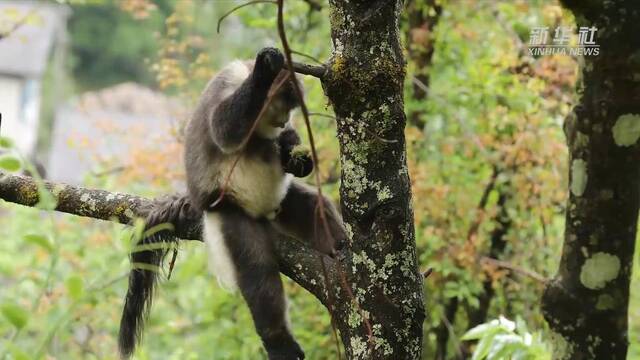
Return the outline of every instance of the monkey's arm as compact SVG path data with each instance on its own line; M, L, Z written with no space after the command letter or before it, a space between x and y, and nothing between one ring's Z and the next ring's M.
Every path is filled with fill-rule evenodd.
M263 106L272 83L284 65L284 57L278 49L272 48L264 48L257 55L252 73L243 82L240 87L222 101L214 108L209 116L209 128L213 141L223 152L230 153L235 152L245 139Z
M341 249L346 240L346 235L341 218L331 201L323 195L322 199L325 211L326 227L323 225L317 205L318 196L316 190L304 184L292 182L285 197L280 206L280 210L275 219L275 225L279 230L300 240L309 242L313 248L327 255L333 255L335 251Z
M280 147L281 163L285 172L292 174L296 177L305 177L310 174L313 169L313 161L309 154L309 152L299 146L301 142L300 138L295 129L289 127L281 133L278 139Z

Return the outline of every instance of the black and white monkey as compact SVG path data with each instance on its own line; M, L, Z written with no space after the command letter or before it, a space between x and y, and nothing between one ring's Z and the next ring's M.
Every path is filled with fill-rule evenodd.
M331 255L346 237L339 214L328 199L322 198L329 231L319 224L317 209L318 195L312 188L292 180L292 175L302 178L311 172L313 165L310 157L292 157L292 148L301 142L290 122L290 111L299 105L291 81L299 81L292 76L281 86L246 144L242 146L261 110L273 85L283 80L288 74L283 68L285 62L282 52L273 48L263 48L254 61L234 61L219 72L208 84L186 129L185 158L188 194L171 198L160 203L150 212L146 220L146 230L163 223L179 224L185 218L202 217L202 236L209 250L210 266L223 286L232 289L239 289L249 308L256 328L270 359L289 360L304 359L304 354L291 332L287 318L286 300L275 253L275 243L282 232L309 243L323 254ZM177 242L168 231L158 231L140 240L141 250L131 252L132 265L120 328L119 347L123 359L130 356L141 336L143 321L149 310L157 271L136 264L160 265L168 251L152 244ZM240 157L228 181L226 180L234 161ZM216 201L224 187L222 201Z

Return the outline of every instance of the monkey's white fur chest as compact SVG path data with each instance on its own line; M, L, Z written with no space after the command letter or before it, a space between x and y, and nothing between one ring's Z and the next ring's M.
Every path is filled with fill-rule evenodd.
M291 181L291 175L285 174L279 163L270 162L266 162L260 159L245 156L241 156L231 174L231 178L225 188L225 193L229 194L250 216L255 218L264 217L272 220L279 208L280 204L286 193ZM219 178L224 184L229 173L232 169L234 159L230 158L229 160L223 162Z
M234 168L224 193L233 197L236 203L244 209L253 218L263 217L273 219L287 191L291 181L291 175L284 173L280 165L262 161L258 159L242 156ZM215 211L205 212L203 221L204 227L203 232L205 242L209 251L209 267L211 271L217 278L221 286L228 290L235 290L237 286L236 269L225 240L222 228L222 219ZM233 163L233 159L222 162L219 176L222 182L226 180Z

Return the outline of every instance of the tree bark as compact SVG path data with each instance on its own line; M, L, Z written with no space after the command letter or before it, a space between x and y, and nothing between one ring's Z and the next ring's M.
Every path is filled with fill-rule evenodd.
M578 26L597 27L596 41L600 46L599 56L584 56L584 64L581 68L584 86L577 89L581 99L564 123L569 148L570 194L567 204L565 238L559 270L552 281L548 283L542 298L543 311L555 339L555 359L625 359L628 345L628 299L639 205L640 155L637 141L640 133L640 17L636 1L590 1L566 0L563 4L574 13Z
M330 18L334 50L323 85L336 114L341 157L341 204L349 238L348 249L341 259L342 277L333 314L349 359L419 359L421 355L424 312L422 278L417 265L410 183L407 169L404 130L406 121L403 99L403 84L405 76L405 64L399 38L398 21L403 2L399 0L330 0ZM353 288L353 297L344 298L344 284Z

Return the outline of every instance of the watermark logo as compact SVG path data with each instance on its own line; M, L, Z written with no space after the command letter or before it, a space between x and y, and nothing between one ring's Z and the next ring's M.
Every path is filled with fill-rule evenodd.
M599 46L595 40L597 29L596 27L579 27L577 33L577 41L575 46L570 45L574 33L572 27L559 26L550 31L550 27L535 27L530 30L529 50L529 54L535 56L541 56L557 54L576 56L595 56L599 55Z

